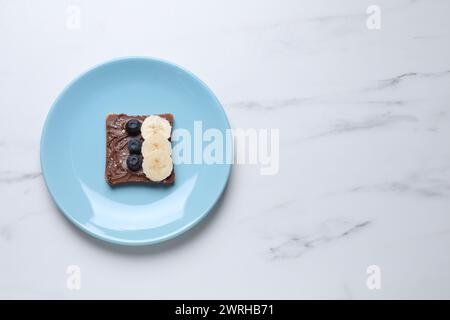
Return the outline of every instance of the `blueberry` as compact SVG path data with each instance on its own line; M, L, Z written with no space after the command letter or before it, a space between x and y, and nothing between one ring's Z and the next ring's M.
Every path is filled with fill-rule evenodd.
M132 171L136 171L140 169L141 167L142 161L142 157L139 155L134 154L130 154L127 159L126 161L128 168Z
M134 136L139 134L140 133L141 123L139 120L135 119L130 119L126 124L126 130L128 133L130 135Z
M131 154L140 154L141 152L141 142L139 138L131 138L128 142L128 149Z

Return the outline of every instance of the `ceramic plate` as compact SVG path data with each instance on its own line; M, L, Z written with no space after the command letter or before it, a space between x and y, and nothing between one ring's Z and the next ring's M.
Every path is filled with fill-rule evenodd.
M175 117L174 130L184 129L191 134L192 139L203 139L194 132L201 120L202 132L213 127L225 136L229 133L229 125L222 106L207 86L191 73L173 64L159 60L139 57L115 60L98 66L83 74L66 87L52 106L44 125L41 141L41 163L43 175L50 193L62 213L79 228L96 237L114 243L128 245L143 245L157 243L174 237L189 229L207 215L217 202L225 188L230 173L231 165L222 163L206 164L203 160L196 164L191 164L185 159L183 164L175 164L176 180L174 185L169 187L146 185L130 185L111 187L105 182L105 118L108 113L123 113L134 115L173 113ZM205 147L206 141L198 140L196 146Z

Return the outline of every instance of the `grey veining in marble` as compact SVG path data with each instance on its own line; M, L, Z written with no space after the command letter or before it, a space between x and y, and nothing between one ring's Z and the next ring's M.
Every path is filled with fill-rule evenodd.
M0 174L0 183L10 183L21 182L29 180L35 179L41 176L41 172L23 173L14 172L10 171L1 171Z
M450 70L447 70L442 72L428 73L411 72L402 74L389 79L386 79L379 81L383 83L377 88L380 89L396 86L409 78L415 78L413 77L422 78L437 77L446 76L450 76Z
M325 221L314 233L306 235L293 235L285 237L286 239L277 245L269 248L270 256L274 259L297 258L304 254L308 250L313 249L321 245L346 237L363 228L369 225L371 221L364 221L360 223L353 224L346 221Z

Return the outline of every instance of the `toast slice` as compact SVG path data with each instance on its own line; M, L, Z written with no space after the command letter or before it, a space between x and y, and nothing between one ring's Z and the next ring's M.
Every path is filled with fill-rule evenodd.
M130 119L135 119L142 123L147 116L143 115L133 116L125 114L109 114L106 118L106 154L105 177L107 182L112 186L134 183L171 185L175 183L175 173L173 168L170 175L163 180L158 182L148 179L144 173L141 166L138 170L134 171L130 170L127 165L127 159L130 154L128 147L128 142L131 137L126 130L126 124ZM168 120L173 129L174 118L173 114L168 113L157 115ZM139 131L139 133L131 138L139 138L142 144L143 139Z

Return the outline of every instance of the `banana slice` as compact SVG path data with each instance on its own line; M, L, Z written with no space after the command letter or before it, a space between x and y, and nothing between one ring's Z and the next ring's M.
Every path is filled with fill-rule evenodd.
M160 150L164 152L169 155L171 155L172 151L171 145L170 141L159 134L155 134L157 135L151 135L149 138L145 139L142 145L141 151L144 156L148 155L152 152L155 151Z
M162 136L167 139L171 136L171 126L168 120L159 116L155 115L150 116L146 117L142 124L141 128L141 132L142 136L145 140L150 138L150 137L158 134Z
M161 181L168 177L171 173L173 168L173 163L171 158L169 154L161 150L156 150L146 155L144 155L142 165L143 171L146 177L151 180L157 182Z

